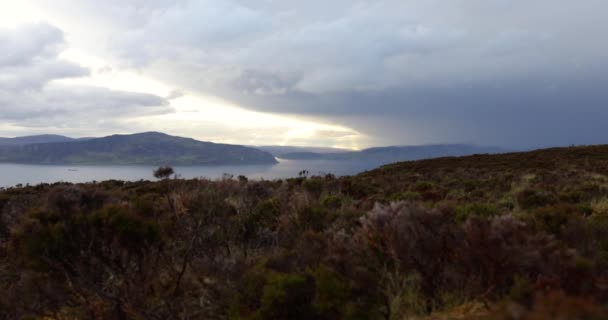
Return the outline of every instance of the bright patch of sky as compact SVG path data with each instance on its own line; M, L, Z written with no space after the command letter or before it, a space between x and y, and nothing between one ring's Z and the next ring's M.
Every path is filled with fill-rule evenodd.
M119 119L99 119L97 128L79 126L79 119L70 119L65 123L51 125L47 127L16 122L3 123L0 127L0 133L9 136L46 133L56 133L77 136L96 136L115 133L124 133L154 130L209 141L238 144L259 145L309 145L358 149L364 139L363 135L350 128L344 126L292 116L252 111L211 95L182 90L147 75L142 70L126 67L110 57L105 57L90 49L99 44L91 40L90 35L96 35L101 39L107 39L108 35L76 17L66 14L56 14L52 11L45 11L25 2L5 2L0 5L0 28L7 30L19 28L25 25L47 23L57 27L65 34L65 40L56 58L74 63L89 70L89 74L83 76L49 79L48 85L59 85L67 87L99 87L121 92L143 93L164 97L172 108L171 112L152 115L141 115L135 114ZM328 132L337 133L329 137L323 135ZM3 106L6 108L19 106Z

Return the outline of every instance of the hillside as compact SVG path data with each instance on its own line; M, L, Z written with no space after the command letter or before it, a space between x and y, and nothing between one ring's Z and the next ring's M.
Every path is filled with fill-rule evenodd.
M324 154L325 153L337 153L348 152L348 149L333 148L321 147L307 147L285 146L255 146L254 148L269 152L274 156L279 156L285 154L297 152L308 152Z
M11 138L0 138L0 146L11 146L33 144L50 143L75 141L76 139L64 136L58 135L35 135L31 136L27 136Z
M308 152L316 154L337 153L348 152L348 149L333 148L323 147L312 147L290 146L255 146L255 148L268 152L277 157L281 157L282 155L301 152Z
M36 164L82 164L159 165L163 164L178 165L226 165L249 164L276 164L274 157L268 153L252 148L236 145L220 144L198 141L193 139L177 137L155 132L127 135L116 135L100 138L93 138L85 140L75 140L66 142L38 143L0 147L0 162Z
M410 160L414 160L450 156L459 156L475 154L506 152L501 148L459 144L445 144L443 145L400 146L378 147L365 149L360 151L328 152L322 153L304 150L279 154L276 156L283 159L296 160L337 160L360 161L373 161L377 163L387 163Z
M76 185L63 183L0 190L0 289L0 317L7 319L39 318L58 319L416 319L428 320L451 319L501 320L544 319L606 319L608 314L608 145L549 149L527 152L442 158L396 163L354 176L301 176L289 179L253 181L243 177L212 181L204 179L126 182L112 181Z
M503 195L514 185L520 184L525 185L527 180L552 189L563 187L567 189L573 189L577 185L585 183L585 179L592 179L596 176L608 176L608 145L575 147L544 149L526 152L517 152L491 155L487 154L461 157L446 157L396 163L383 166L377 169L360 174L359 178L370 183L371 186L378 186L385 193L406 191L418 182L423 181L436 183L436 191L467 195L467 199L471 199L474 195L483 196L478 200L489 201L504 200ZM473 187L503 188L500 193L477 192ZM560 184L566 182L558 179L565 175L570 175L570 179L575 179L570 186ZM551 186L551 179L559 180L559 185ZM487 198L494 194L495 198ZM538 181L544 178L548 181Z

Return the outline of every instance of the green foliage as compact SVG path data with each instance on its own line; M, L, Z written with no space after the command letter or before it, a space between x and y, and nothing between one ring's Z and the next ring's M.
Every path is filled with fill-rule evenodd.
M90 214L75 214L63 215L38 209L30 212L30 218L17 227L13 242L17 253L37 268L48 269L78 259L86 245L109 245L116 240L124 249L134 253L140 253L152 245L160 243L161 239L159 228L156 224L147 221L129 212L124 208L116 206L109 206L97 212Z
M373 312L367 307L358 306L352 299L353 292L350 287L347 279L325 266L320 266L301 273L286 273L270 271L258 265L245 275L239 285L238 297L232 307L231 317L235 319L362 319L368 318Z
M298 223L301 230L307 230L322 231L329 221L331 221L336 218L336 214L332 213L323 207L318 205L313 205L302 208L298 213Z
M569 204L558 204L556 205L551 205L539 208L534 211L533 215L536 226L542 230L552 234L560 234L563 227L567 225L570 220L580 218L583 216L583 212L580 207Z
M50 269L53 262L48 260L50 258L56 259L60 261L72 259L77 253L77 248L71 238L71 231L80 226L82 221L73 219L64 222L59 215L40 210L36 210L31 213L31 219L25 222L17 228L14 234L13 243L15 253L21 256L25 261L28 264L39 270L46 270Z
M348 317L352 311L352 307L350 304L350 290L347 282L338 274L323 266L321 266L310 272L314 280L315 286L315 290L314 299L312 303L317 315L322 316L328 319L343 319Z
M401 319L411 317L421 316L427 313L429 308L428 301L421 292L420 284L421 280L418 274L411 274L399 279L397 283L392 282L391 285L395 286L393 296L389 297L390 301L390 319ZM393 281L395 279L389 279Z
M270 199L265 201L260 202L254 209L253 213L248 217L248 223L252 225L254 224L258 227L265 227L271 229L273 229L276 224L278 218L280 214L280 202L276 199Z
M320 200L320 201L325 208L336 210L342 207L344 200L342 197L334 195L329 195L324 197Z
M318 197L321 193L323 190L325 184L325 180L321 177L312 177L303 181L302 185L306 191L307 190L310 193L315 195Z
M389 200L394 201L417 201L422 199L421 195L417 192L405 191L407 192L400 192L392 194L389 198Z
M156 211L156 196L148 194L149 195L142 196L135 199L133 203L133 209L136 214L140 216L146 217L150 217L154 216L154 212Z
M492 204L480 203L473 203L467 204L457 207L455 212L457 220L463 221L467 220L469 217L474 216L482 218L491 218L500 214L500 212L496 206Z
M533 285L530 280L526 277L517 275L513 279L513 284L510 289L508 296L513 301L525 305L529 305L532 303L534 294L534 289Z
M549 205L556 202L555 198L550 192L541 190L531 189L526 189L517 194L517 202L522 209L531 209L544 206Z
M311 303L314 293L314 283L311 278L305 275L291 274L271 274L263 290L260 309L255 314L253 319L309 319L314 318L315 312L311 307Z
M434 185L433 183L425 181L420 181L422 182L418 182L413 186L412 190L416 191L417 192L427 192L433 190L435 186Z
M152 222L147 221L140 217L129 212L126 208L118 206L109 206L96 213L87 218L88 222L95 228L103 233L107 233L112 235L126 247L132 250L144 250L149 245L161 242L161 236L159 226Z

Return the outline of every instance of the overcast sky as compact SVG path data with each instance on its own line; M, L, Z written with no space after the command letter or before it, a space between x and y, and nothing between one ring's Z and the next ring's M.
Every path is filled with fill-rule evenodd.
M25 0L0 2L0 136L53 133L75 136L94 136L155 130L212 141L245 144L279 144L332 146L359 148L370 146L461 142L519 148L558 145L608 143L608 3L604 0L559 1L545 0L423 0L369 1L177 0L107 0L103 1L63 0Z

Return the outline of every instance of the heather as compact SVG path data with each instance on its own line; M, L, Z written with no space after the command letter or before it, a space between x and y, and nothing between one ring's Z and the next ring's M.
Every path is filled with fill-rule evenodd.
M155 182L108 181L84 184L46 184L0 190L0 317L7 319L605 319L608 312L608 145L550 149L521 153L442 158L392 164L355 176L311 175L303 170L297 178L261 182L228 175L218 180L174 178L171 168L158 168Z

